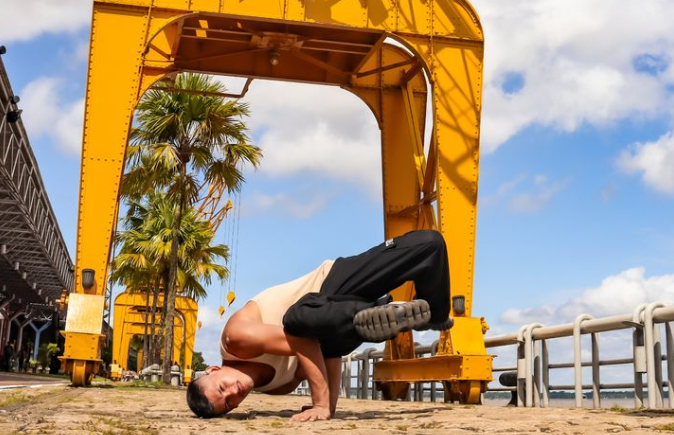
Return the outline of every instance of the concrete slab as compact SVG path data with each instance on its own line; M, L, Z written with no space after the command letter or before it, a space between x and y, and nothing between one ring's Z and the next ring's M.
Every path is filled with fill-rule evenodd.
M0 389L9 389L33 386L32 387L43 385L48 385L65 384L69 383L68 379L28 374L11 373L5 372L0 372Z

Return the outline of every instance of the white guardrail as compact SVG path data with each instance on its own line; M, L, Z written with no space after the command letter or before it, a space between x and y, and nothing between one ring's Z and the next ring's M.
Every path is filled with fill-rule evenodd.
M596 319L586 314L579 315L573 323L546 327L538 322L522 326L517 333L485 338L486 348L517 346L517 367L494 368L492 372L517 372L517 387L490 388L489 391L516 391L518 406L549 407L550 391L574 391L575 407L582 407L583 390L592 390L593 409L601 407L601 390L634 389L634 408L664 408L664 388L671 395L674 383L674 336L669 322L674 321L674 306L667 306L661 301L637 306L633 313ZM383 351L370 348L362 352L355 352L343 358L341 396L377 400L380 395L372 386L372 365L383 358ZM601 360L599 352L598 333L632 328L632 358ZM549 359L548 340L563 337L574 337L573 362L551 364ZM632 365L634 377L632 382L613 384L601 384L600 379L600 366ZM425 401L424 393L429 391L432 403L436 400L436 391L443 391L440 383L417 383L411 386L407 400ZM550 385L550 370L574 368L574 385ZM591 334L591 361L583 362L581 358L581 337L585 334ZM438 341L429 346L416 345L417 357L435 355ZM582 367L592 367L592 382L589 386L582 383ZM666 356L662 356L661 323L665 328ZM308 386L305 382L295 391L299 394L308 394ZM667 381L663 382L662 360L666 361ZM668 408L674 408L674 398L669 395ZM644 402L644 386L647 393L647 403ZM648 384L642 383L644 373ZM355 376L352 370L355 364Z

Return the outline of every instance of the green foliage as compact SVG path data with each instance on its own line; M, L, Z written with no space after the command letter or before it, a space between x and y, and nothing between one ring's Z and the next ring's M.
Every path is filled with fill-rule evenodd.
M225 185L229 191L239 190L244 179L239 163L247 162L257 167L262 154L259 148L249 143L243 118L249 116L248 106L235 100L227 100L214 94L227 92L225 86L208 76L196 74L180 74L174 84L160 83L146 94L138 105L136 115L137 126L131 132L131 142L127 151L128 170L122 183L122 195L126 198L140 198L158 189L166 191L175 203L193 204L201 195L204 180L209 185ZM171 87L189 92L170 91L165 89ZM197 94L204 91L209 94Z
M38 349L37 363L44 368L49 367L51 361L52 355L58 355L61 351L57 343L43 343Z
M49 343L47 346L47 355L51 360L52 355L58 355L61 351L61 349L59 348L57 343Z
M126 230L120 232L115 240L122 246L113 262L114 267L113 280L133 290L139 290L156 287L165 288L170 259L171 246L173 242L173 228L175 217L175 205L163 192L154 192L143 199L131 202L128 214L124 220ZM178 265L177 284L184 294L198 300L206 296L204 285L210 284L214 276L221 280L227 279L228 269L219 263L229 258L228 248L222 244L213 244L215 235L207 222L200 220L193 207L189 207L183 214L179 231Z
M162 317L165 326L164 352L170 354L175 297L179 288L187 295L198 299L206 296L204 285L210 284L212 276L225 279L229 271L217 262L228 258L227 246L213 244L214 235L209 222L202 221L193 207L214 188L225 188L230 192L240 190L243 181L243 165L247 163L257 168L262 155L259 148L249 144L243 119L249 115L248 107L235 100L227 100L217 95L226 91L223 85L207 76L196 74L179 74L173 83L161 82L145 94L138 106L127 154L127 171L122 181L121 194L129 208L124 224L125 230L117 237L122 249L115 260L113 279L133 289L148 291L162 288L166 290L165 307ZM166 377L170 360L166 359L164 369Z
M205 362L203 356L201 352L195 352L193 353L192 364L192 370L195 371L204 371L208 366Z
M656 425L654 429L661 432L674 432L674 423L670 423L666 424Z

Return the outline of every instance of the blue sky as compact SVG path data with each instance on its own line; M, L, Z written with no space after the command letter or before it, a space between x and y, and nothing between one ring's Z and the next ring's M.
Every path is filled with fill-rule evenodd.
M476 267L474 315L486 317L496 333L512 332L529 320L557 324L585 311L597 316L629 312L634 304L647 300L674 301L674 143L672 134L674 91L674 40L667 17L674 17L674 3L663 0L618 5L611 0L557 1L478 0L474 3L483 20L487 43ZM255 81L246 100L252 105L251 134L266 156L259 171L249 173L242 200L236 274L237 308L258 291L310 271L326 258L355 254L383 240L378 131L369 111L355 97L338 89ZM6 4L15 11L0 18L0 42L9 48L3 58L15 91L22 99L23 116L47 189L71 254L75 252L79 159L89 21L89 2L79 0L41 1ZM203 326L196 343L211 363L217 362L217 348L212 345L225 321L216 315L224 286L213 284L209 298L200 304ZM232 90L241 84L227 81Z

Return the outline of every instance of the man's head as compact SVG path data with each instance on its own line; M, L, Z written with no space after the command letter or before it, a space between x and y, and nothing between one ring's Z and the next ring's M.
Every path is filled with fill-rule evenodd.
M211 418L228 412L237 407L253 389L253 380L243 372L232 367L225 366L221 367L211 366L206 369L206 374L189 385L187 392L187 400L189 408L198 416L204 418Z

